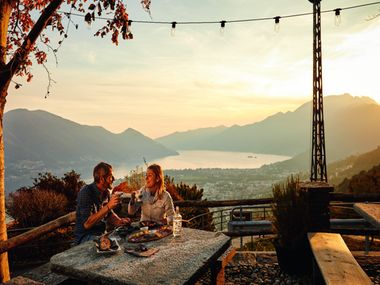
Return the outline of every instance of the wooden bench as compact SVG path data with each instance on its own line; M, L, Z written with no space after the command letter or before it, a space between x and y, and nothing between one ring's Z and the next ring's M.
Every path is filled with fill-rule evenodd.
M237 236L246 235L265 234L272 233L272 223L268 220L255 220L251 221L229 221L228 224L228 232L232 234L239 235Z
M319 271L322 276L324 283L330 285L346 285L350 284L355 285L359 284L364 285L369 284L373 284L372 282L357 262L346 245L340 234L326 233L308 233L309 243L314 256L314 269L316 269L316 265L318 265ZM313 274L313 278L316 283L316 274Z

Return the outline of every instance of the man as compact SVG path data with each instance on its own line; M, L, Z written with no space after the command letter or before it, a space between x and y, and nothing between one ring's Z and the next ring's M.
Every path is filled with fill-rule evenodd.
M106 229L106 223L115 226L121 226L130 223L130 219L118 217L112 210L120 203L120 195L116 194L111 196L110 191L112 188L112 184L115 180L112 171L112 166L104 162L102 162L95 166L93 172L94 182L83 187L78 194L77 200L75 233L76 243L79 244L91 240L103 234Z

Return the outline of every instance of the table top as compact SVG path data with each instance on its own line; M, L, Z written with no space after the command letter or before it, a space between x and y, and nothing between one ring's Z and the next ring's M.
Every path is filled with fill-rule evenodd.
M97 253L94 242L90 241L53 256L50 261L52 271L58 273L80 280L100 284L178 284L193 283L199 276L210 264L218 259L230 245L231 239L223 234L187 228L183 228L182 236L178 237L169 236L159 240L144 243L148 248L153 247L160 249L157 253L147 258L133 256L124 252L124 247L134 245L123 239L119 242L121 246L122 250L114 254L101 254Z
M374 226L379 229L380 229L380 204L378 203L355 203L354 206L355 211L360 214L360 215Z

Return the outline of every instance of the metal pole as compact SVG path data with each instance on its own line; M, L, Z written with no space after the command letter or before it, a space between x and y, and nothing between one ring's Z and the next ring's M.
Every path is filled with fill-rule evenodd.
M325 142L324 120L323 111L323 99L322 76L322 54L321 31L320 0L309 0L309 2L313 3L313 111L312 134L312 149L311 168L310 181L322 181L327 182L327 172L326 163Z

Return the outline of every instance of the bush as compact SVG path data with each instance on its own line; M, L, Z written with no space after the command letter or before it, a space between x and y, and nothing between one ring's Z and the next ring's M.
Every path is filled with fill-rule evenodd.
M203 189L198 189L196 185L190 186L181 182L180 184L174 184L174 179L169 177L170 176L165 176L165 183L166 189L171 195L174 201L189 200L200 201L203 197ZM199 208L188 207L180 209L183 220L188 220L199 215L205 215L199 219L195 219L190 223L184 225L193 228L213 231L215 230L215 226L213 222L213 218L208 208Z
M41 225L57 218L67 213L68 199L62 194L47 190L35 189L25 189L25 188L9 195L10 199L7 203L7 207L10 215L17 220L20 227L33 227Z
M128 192L131 192L139 190L145 183L145 174L143 168L137 166L136 169L130 171L129 175L126 176L125 179L128 185Z
M306 194L299 188L299 177L295 178L292 176L286 180L286 184L275 184L273 187L273 202L272 206L273 218L273 225L274 229L277 234L280 245L284 246L293 244L299 237L307 233L309 223L308 218L308 206Z
M58 194L63 194L67 198L68 202L67 206L68 206L67 212L75 210L76 202L77 195L80 190L85 184L80 178L80 175L73 170L72 171L65 173L63 177L59 178L52 174L48 172L44 173L38 173L38 177L34 179L33 186L28 189L43 189L47 190L52 191Z
M307 238L307 233L309 226L309 210L307 198L307 193L300 188L299 179L292 176L286 180L286 184L275 184L273 187L273 202L272 206L273 218L273 227L278 236L274 241L279 265L281 269L291 274L305 274L310 272L311 268L311 253Z

